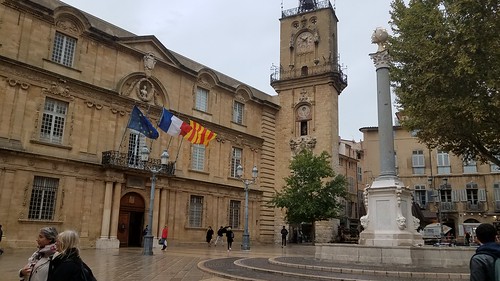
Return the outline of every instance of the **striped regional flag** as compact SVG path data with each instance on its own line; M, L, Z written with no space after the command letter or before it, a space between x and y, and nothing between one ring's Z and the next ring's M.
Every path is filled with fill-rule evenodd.
M192 129L192 130L187 133L184 137L184 138L194 144L202 144L206 146L207 146L209 142L215 138L217 134L207 129L198 123L194 121L190 120L190 125Z

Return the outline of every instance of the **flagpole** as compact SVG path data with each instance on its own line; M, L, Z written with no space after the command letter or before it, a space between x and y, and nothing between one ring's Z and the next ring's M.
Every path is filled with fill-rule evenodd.
M176 162L179 156L180 150L181 147L184 139L184 137L182 137L181 140L181 142L180 142L176 157L174 163Z
M128 123L127 121L127 126L126 126L124 131L122 135L122 136L118 149L117 149L120 154L120 150L122 146L123 142L125 138L126 133L130 124L131 118L132 118L132 114L130 112ZM135 103L134 106L136 106ZM119 116L118 113L117 116Z

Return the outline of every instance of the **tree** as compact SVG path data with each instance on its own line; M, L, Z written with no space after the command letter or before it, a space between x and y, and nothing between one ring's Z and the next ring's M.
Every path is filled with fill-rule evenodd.
M270 202L273 207L286 208L285 219L287 223L297 223L308 222L313 224L313 238L314 236L314 222L337 217L342 209L340 198L345 198L347 194L346 188L347 184L344 176L335 174L328 160L330 156L327 152L323 152L318 156L314 155L310 150L303 150L291 160L289 167L291 175L285 178L286 184L280 192L277 192Z
M500 95L499 91L500 75L500 6L497 0L407 0L394 0L391 5L391 25L394 35L390 40L389 50L392 61L390 72L396 96L396 101L405 118L401 119L401 125L411 131L415 131L420 141L427 144L429 148L438 148L451 152L468 160L474 159L483 162L490 161L500 166Z

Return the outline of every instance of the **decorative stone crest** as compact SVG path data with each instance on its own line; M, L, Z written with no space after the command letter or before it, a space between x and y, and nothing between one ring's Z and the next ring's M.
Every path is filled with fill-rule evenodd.
M49 94L61 96L73 100L74 98L70 93L70 87L66 85L66 81L60 78L58 82L52 82L51 87L47 89L48 88L43 88L42 91L45 94Z
M148 53L143 57L144 65L144 71L146 75L147 78L151 77L152 73L153 70L157 61L152 52Z
M301 151L305 149L311 150L315 148L317 141L315 137L307 136L301 136L293 140L292 138L289 142L289 144L291 149L294 154L298 154Z

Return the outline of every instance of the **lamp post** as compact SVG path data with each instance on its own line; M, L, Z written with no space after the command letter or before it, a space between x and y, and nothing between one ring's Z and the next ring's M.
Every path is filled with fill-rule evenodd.
M167 150L164 150L161 156L161 167L152 166L154 167L147 167L146 163L148 163L150 151L145 145L141 150L141 160L144 165L144 169L149 170L152 174L151 186L150 195L150 200L148 216L149 227L147 229L147 233L144 238L144 246L143 255L147 255L149 256L153 255L153 236L152 232L153 226L153 215L154 203L155 191L156 175L167 165L169 157Z
M443 222L441 206L440 206L439 210L438 217L440 224L440 243L442 242L444 235ZM447 188L447 184L448 180L447 178L443 178L443 180L444 184L440 186L439 190L440 196L443 188L443 185L446 189Z
M237 166L236 174L239 179L244 183L245 191L245 216L244 231L242 241L242 250L250 250L250 237L248 229L248 215L249 217L248 210L248 203L249 189L249 185L255 183L258 174L258 170L256 166L253 167L252 172L252 179L246 179L242 178L243 174L243 167L240 165Z

